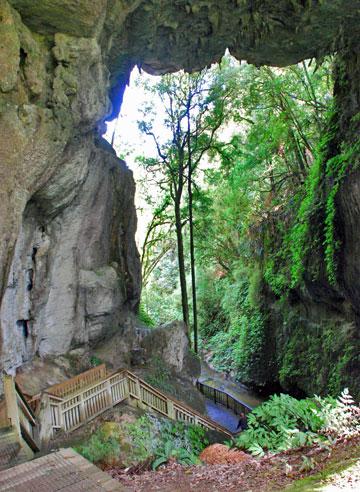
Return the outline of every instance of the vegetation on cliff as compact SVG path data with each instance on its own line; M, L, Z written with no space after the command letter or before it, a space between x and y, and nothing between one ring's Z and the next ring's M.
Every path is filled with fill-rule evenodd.
M346 385L358 396L358 345L352 313L343 306L339 262L342 240L337 224L337 195L343 179L352 169L359 150L357 142L334 150L330 144L338 131L335 104L333 100L332 58L319 65L307 62L281 69L240 64L226 56L220 67L213 67L197 75L177 74L167 76L151 86L144 84L145 93L150 95L139 128L157 144L155 156L141 155L137 161L148 173L142 191L153 214L143 246L143 266L145 281L141 310L143 319L157 323L180 317L188 318L190 326L195 325L194 342L196 348L198 318L201 348L211 354L211 361L217 369L233 373L240 381L259 387L275 388L279 385L298 394L338 394ZM175 214L171 199L174 180L182 186L182 194ZM168 134L155 132L155 124L167 126ZM157 192L148 184L150 179L158 184ZM180 280L184 285L179 290L178 275L180 263ZM182 260L178 263L179 239ZM168 155L172 163L166 166ZM157 110L163 108L165 117Z

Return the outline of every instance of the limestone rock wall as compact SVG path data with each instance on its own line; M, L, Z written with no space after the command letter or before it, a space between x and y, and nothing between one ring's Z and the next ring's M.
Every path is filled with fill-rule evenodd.
M47 187L36 193L25 207L22 223L9 274L10 281L5 289L1 310L3 345L1 365L7 370L16 367L29 360L37 353L41 356L66 353L73 347L96 342L120 328L137 305L140 294L140 278L139 261L135 243L136 218L134 206L134 184L130 171L114 156L88 142L73 154L73 159L77 160L79 174L71 177L77 178L77 188L68 178L69 170L65 164ZM77 167L72 159L68 162Z
M9 372L37 353L42 355L63 353L75 346L96 340L120 326L139 301L140 284L139 261L134 241L135 215L133 200L134 186L130 172L97 137L104 131L104 120L118 111L131 68L136 64L154 74L183 68L197 69L219 59L227 47L236 56L258 64L286 65L309 57L320 56L342 46L347 38L358 39L360 27L360 0L291 0L179 0L171 2L162 0L0 0L0 345L0 366ZM357 87L355 79L349 87ZM357 280L354 290L360 291Z
M69 29L44 35L30 30L23 22L18 12L5 1L1 1L0 102L0 240L1 343L0 366L10 373L37 354L41 356L65 353L71 348L101 339L120 327L139 302L141 281L139 259L135 243L136 217L134 203L135 188L131 172L113 153L111 148L97 137L97 124L109 110L109 72L104 62L101 48L97 39L72 36ZM61 10L66 25L66 18L87 35L94 34L95 25L102 19L96 8L84 8L84 15L92 14L93 24L88 18L77 22ZM49 2L48 8L41 8L41 13L48 12L50 24L52 7ZM63 2L58 2L59 8L64 8ZM18 2L22 9L26 2ZM38 28L30 22L31 28Z

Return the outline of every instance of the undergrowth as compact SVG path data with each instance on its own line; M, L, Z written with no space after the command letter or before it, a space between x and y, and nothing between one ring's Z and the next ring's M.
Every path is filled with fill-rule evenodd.
M352 436L360 432L360 409L357 407L346 388L337 400L330 397L325 398L317 397L298 400L286 394L274 395L266 402L252 411L248 418L248 429L240 434L236 441L236 446L247 450L256 456L263 456L266 452L275 453L294 448L310 445L315 443L326 446L328 442L340 436Z
M125 467L151 460L154 468L171 459L176 459L183 464L196 464L200 462L197 457L208 444L204 429L196 425L187 425L182 422L174 422L164 418L160 418L150 415L145 415L132 422L125 422L121 423L109 422L105 423L85 442L75 448L79 453L92 462L110 465L119 464Z

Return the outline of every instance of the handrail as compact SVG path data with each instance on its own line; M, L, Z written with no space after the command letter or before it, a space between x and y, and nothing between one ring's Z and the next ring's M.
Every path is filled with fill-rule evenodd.
M34 413L24 395L18 384L17 385L16 380L14 383L16 392L21 401L22 405L24 406L30 420L31 419L33 422L35 426L36 422L36 421Z
M234 436L230 431L208 417L154 387L127 369L120 369L111 373L107 372L105 363L62 383L55 385L36 395L28 403L13 379L8 377L5 385L8 404L8 415L16 425L20 438L24 439L34 451L38 450L37 439L37 421L41 421L41 435L42 441L48 441L53 438L58 430L70 432L83 425L110 408L127 399L135 400L140 408L149 407L169 418L192 424L196 424L208 429L220 432L230 437ZM235 413L239 413L239 409L247 414L252 408L223 391L209 386L198 381L197 386L202 393L208 396L213 396L215 400L232 409ZM40 412L36 420L30 404L35 404Z
M254 409L249 405L248 405L234 397L230 394L225 391L219 389L201 382L199 380L195 383L200 392L206 396L212 398L215 403L219 403L227 408L233 410L234 414L239 414L238 410L240 409L245 415L251 412Z
M18 441L21 446L27 448L28 445L33 453L39 450L37 421L21 390L14 380L14 378L8 375L4 375L4 387L7 422L13 428Z
M173 419L197 424L209 429L213 429L231 437L231 432L212 420L183 403L155 388L127 369L120 369L89 385L81 387L61 398L53 393L53 386L42 393L42 398L45 403L42 407L42 413L40 417L44 429L50 430L50 435L43 436L44 441L50 439L61 429L70 432L74 430L124 400L129 398L137 401L137 405L144 407L150 407L163 415ZM69 379L66 390L74 386ZM80 374L76 380L80 380Z
M128 370L125 371L133 377L139 380L140 384L144 385L152 391L150 392L157 393L162 399L171 400L175 404L178 409L183 410L191 415L201 419L205 422L208 422L214 429L226 434L232 436L231 432L230 432L222 426L208 417L195 410L189 406L169 395L158 390Z
M160 397L161 398L165 398L169 397L159 390L148 383L147 382L128 370L126 370L126 373L132 377L140 382L142 386L146 387L148 389L153 393Z
M20 403L21 409L29 422L32 426L36 426L36 419L34 414L31 408L25 399L20 389L16 383L15 384L15 389L17 398L19 403Z
M106 364L101 364L63 382L57 384L50 387L45 390L49 393L59 397L64 397L77 391L102 379L106 377Z

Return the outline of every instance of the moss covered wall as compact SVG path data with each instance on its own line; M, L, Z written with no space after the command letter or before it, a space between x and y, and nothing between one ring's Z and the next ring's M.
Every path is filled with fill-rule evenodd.
M114 293L114 306L132 311L136 306L140 288L139 266L135 251L133 205L129 205L129 218L123 217L120 228L109 223L101 236L110 249L102 251L97 239L101 227L96 212L89 217L86 239L88 254L84 255L75 237L81 230L72 231L67 213L75 206L79 225L85 209L80 199L88 179L95 185L93 161L104 162L104 174L118 165L104 145L99 143L98 136L104 129L104 120L118 112L122 94L131 69L136 64L151 73L162 73L179 69L195 70L219 59L227 47L235 56L257 64L285 65L343 48L345 66L354 67L357 47L346 49L348 39L360 39L360 2L351 0L176 0L79 0L0 0L0 237L1 367L10 372L23 363L24 357L37 352L49 324L54 332L68 337L60 347L70 347L88 340L91 330L86 328L89 319L94 320L93 314L79 307L78 301L84 294L80 270L93 271L107 267L118 276L120 288ZM56 261L70 260L71 281L64 277L61 284L67 300L57 311L57 319L53 315L52 262L43 260L41 274L33 277L42 281L37 295L24 294L22 286L29 271L34 270L33 251L47 251L51 255L56 249L49 237L63 244L61 255ZM357 247L355 226L360 218L360 209L351 214L339 198L347 259ZM339 101L339 111L347 114L350 102L358 95L358 69L345 69L348 80ZM360 291L357 272L354 284L349 276L356 268L344 258L344 291ZM22 340L15 323L26 318L30 324L30 337ZM114 193L127 183L129 201L133 189L129 171L124 170L122 183L115 183ZM34 211L34 230L22 240L29 209ZM42 326L40 331L33 328L37 322ZM352 185L354 198L358 183ZM118 240L111 238L116 228ZM47 315L39 319L39 309ZM114 202L109 200L109 214ZM99 330L94 322L91 329ZM48 341L49 352L54 349ZM348 127L345 119L341 127Z

